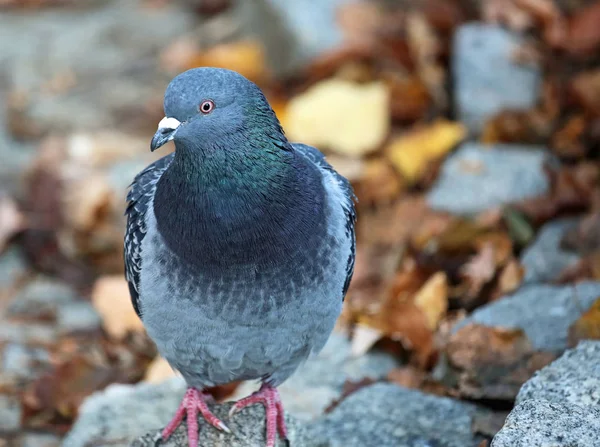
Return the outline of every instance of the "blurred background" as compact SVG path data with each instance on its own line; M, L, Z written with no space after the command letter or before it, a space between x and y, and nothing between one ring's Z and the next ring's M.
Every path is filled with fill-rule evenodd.
M500 428L522 382L579 339L598 337L600 282L599 171L600 125L600 1L583 0L0 0L0 446L57 446L72 425L85 398L113 383L162 382L174 373L160 360L132 308L123 274L122 245L126 189L136 173L173 147L150 154L149 142L161 117L163 92L171 78L190 67L214 66L234 69L263 87L290 140L312 144L326 153L331 164L353 182L358 200L358 252L355 275L338 327L350 357L386 356L394 364L376 375L343 377L324 405L377 379L430 393L483 403L498 416L479 427L477 436L490 438ZM235 391L233 386L214 390L221 399ZM335 364L327 373L344 374Z

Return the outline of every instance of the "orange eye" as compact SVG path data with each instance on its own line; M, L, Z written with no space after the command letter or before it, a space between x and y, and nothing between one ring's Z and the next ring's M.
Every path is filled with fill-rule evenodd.
M199 109L199 111L204 114L209 114L214 109L215 105L213 101L211 100L205 100L200 104Z

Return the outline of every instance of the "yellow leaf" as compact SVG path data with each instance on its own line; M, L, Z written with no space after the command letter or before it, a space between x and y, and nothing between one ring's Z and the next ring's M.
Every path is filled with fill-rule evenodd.
M341 154L358 156L375 150L382 144L388 133L390 125L389 108L389 90L383 82L375 82L367 84L359 84L339 79L321 81L302 94L292 99L288 104L285 122L285 129L290 139L321 147L326 147Z
M435 330L439 322L446 313L448 306L448 286L445 272L437 272L426 281L416 294L414 298L414 304L422 311L425 316L428 326L431 330Z
M401 174L410 182L415 182L424 174L429 163L439 158L448 152L466 137L466 127L459 123L452 122L440 119L430 125L415 130L409 133L404 134L393 140L387 150L388 157Z
M101 316L104 329L110 336L117 339L121 339L130 331L143 331L143 324L133 309L127 283L124 277L120 275L100 277L94 285L92 292L92 304Z

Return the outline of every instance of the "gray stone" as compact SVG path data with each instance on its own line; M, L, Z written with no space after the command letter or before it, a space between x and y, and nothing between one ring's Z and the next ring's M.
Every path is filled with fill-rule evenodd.
M528 283L535 282L547 282L555 280L560 273L566 268L573 265L579 261L580 256L576 253L562 249L560 245L563 237L565 233L577 225L578 219L560 219L546 224L542 227L533 243L523 251L520 261L525 268L525 273L524 282Z
M60 438L56 436L51 434L39 433L26 433L20 437L19 447L58 447L62 444Z
M426 394L416 390L407 389L391 384L376 384L362 389L351 395L330 413L309 427L309 433L317 439L322 447L384 446L407 447L476 447L481 439L473 435L471 427L477 410L476 406L455 400Z
M94 308L89 302L81 301L75 302L59 307L57 321L59 329L62 333L68 333L78 331L92 331L98 329L101 324L101 319L100 317Z
M472 132L479 133L487 119L503 109L528 109L535 105L539 97L541 82L541 72L539 67L531 64L519 65L514 60L514 54L523 43L523 38L518 34L508 31L497 25L474 23L460 25L455 35L453 46L452 70L455 83L455 97L456 107L460 120L464 122Z
M173 415L184 393L185 385L182 378L175 378L158 385L141 384L133 386L125 385L111 385L105 390L95 394L86 400L80 409L78 419L71 431L64 440L63 447L83 447L91 444L98 445L127 446L142 434L148 433L132 445L139 446L153 446L152 440L161 428L165 426ZM222 418L232 431L233 435L228 435L206 425L205 421L200 418L201 441L200 446L223 446L227 445L244 446L264 445L264 411L262 406L252 406L239 413L232 420L226 416L231 404L210 405L216 415ZM307 445L305 430L288 415L287 420L293 445ZM187 447L184 427L182 425L170 441L160 445Z
M503 428L494 438L492 447L597 447L600 443L600 341L583 341L574 349L567 351L557 360L536 373L522 388L517 397L517 404L507 419Z
M548 190L549 183L542 167L547 155L541 148L515 145L501 145L487 146L475 143L465 143L453 154L444 161L439 178L428 194L427 199L429 206L434 209L459 214L474 214L498 206L541 194Z
M15 343L7 343L2 350L2 363L0 363L0 372L11 374L16 376L33 378L37 372L41 371L50 363L50 355L46 349L39 347L30 347Z
M20 401L16 396L0 395L0 433L4 432L7 433L15 432L19 430L21 426L22 409Z
M585 281L576 285L558 286L537 284L524 286L513 294L502 298L484 306L477 310L469 317L459 323L455 328L456 330L470 323L475 323L493 327L518 328L524 330L536 350L560 353L568 347L568 329L584 312L588 310L600 294L600 282Z
M351 0L302 0L291 2L287 0L261 0L253 2L242 2L250 5L261 25L252 27L252 32L261 34L262 40L266 47L270 65L277 74L288 74L305 66L310 60L326 51L334 48L341 44L343 36L336 17L337 10L342 5L351 3ZM261 2L267 7L265 11L261 11ZM267 22L271 17L271 24Z
M526 400L518 404L509 415L503 428L493 439L491 447L596 447L600 445L600 409L584 409L558 402L559 403L542 400Z
M134 386L117 384L111 385L104 390L96 393L86 399L80 408L78 419L65 439L63 447L83 447L93 441L101 445L127 446L136 437L165 426L174 413L185 391L185 384L181 378L175 378L158 385L154 385L142 383Z
M521 389L516 400L520 402L531 399L543 399L553 402L561 402L570 406L591 407L600 410L600 341L581 341L575 349L568 350L558 359L535 374Z
M55 318L58 308L75 300L77 296L74 290L67 284L49 277L43 276L38 276L22 288L9 305L7 311L7 316L27 318Z
M357 381L367 377L377 379L384 377L392 369L398 365L397 361L391 356L382 352L372 351L366 355L357 357L352 356L350 344L346 336L334 332L331 336L323 350L316 356L309 359L285 382L278 388L286 410L301 420L311 420L321 415L327 406L341 395L345 380ZM254 391L258 386L252 382L248 382L240 386L232 398L234 400L244 397Z
M43 8L33 14L29 11L8 11L0 15L0 63L11 89L34 94L24 109L24 117L32 121L39 132L113 128L122 124L127 119L135 120L153 98L162 103L162 92L168 79L158 68L158 53L177 37L192 29L195 22L194 15L182 8L171 4L157 8L146 7L141 1L111 1L101 3L91 12L89 8ZM60 93L48 92L48 82L60 76L73 79L73 86Z
M16 323L3 321L0 325L0 342L12 342L22 344L49 344L57 342L58 334L56 328L48 325L33 323Z

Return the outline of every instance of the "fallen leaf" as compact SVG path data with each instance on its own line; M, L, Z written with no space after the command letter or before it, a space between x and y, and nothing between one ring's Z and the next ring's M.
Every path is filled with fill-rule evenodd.
M451 337L445 351L448 358L449 367L443 382L454 383L460 396L472 399L492 399L512 401L516 396L522 384L530 378L534 372L551 362L555 357L553 353L539 352L535 351L525 333L521 330L489 327L475 324L470 324L455 332Z
M566 122L564 126L555 133L552 138L552 150L559 156L563 158L574 159L581 158L585 156L587 152L583 139L586 128L586 121L584 117L580 115L577 115L572 117Z
M587 71L576 75L572 80L570 84L570 88L577 102L584 110L586 112L594 116L600 116L600 70L595 70L591 71Z
M409 182L414 183L423 175L429 163L443 156L456 146L466 135L466 128L461 124L448 121L444 119L440 119L428 126L419 128L394 139L386 149L386 153L393 164L398 170Z
M429 278L416 294L413 299L414 303L425 315L429 329L433 331L436 329L440 321L446 313L448 306L448 286L446 274L443 272L437 272Z
M150 383L157 384L162 382L177 375L175 371L167 361L161 356L157 356L150 364L143 379L143 381Z
M518 289L522 282L525 274L525 268L515 259L511 259L504 267L500 273L496 290L492 295L499 298Z
M143 325L132 306L128 286L125 278L121 275L115 275L113 276L105 276L98 279L94 285L92 292L92 304L102 318L102 324L107 333L112 337L116 339L122 339L131 331L143 331Z
M361 203L372 204L381 204L390 203L399 196L403 188L403 184L399 176L390 164L385 159L379 158L366 161L363 165L363 170L354 187L355 192Z
M581 340L587 339L600 340L600 299L599 297L585 313L570 326L568 335L569 345L572 347L576 346Z
M566 49L571 55L582 58L590 56L600 48L600 27L597 26L600 21L600 3L594 2L587 6L579 9L568 21L568 33L565 39L559 43L559 47Z
M320 147L324 147L340 153L352 156L362 155L377 149L388 134L389 126L389 91L383 83L377 82L360 85L337 79L330 79L319 83L289 101L286 113L286 131L291 140L301 141Z
M469 295L472 297L476 297L485 285L493 279L495 275L497 266L495 258L495 250L493 245L489 242L484 244L481 250L475 255L462 267L461 272L463 276L467 280L469 287Z
M424 119L433 102L427 87L418 76L395 73L386 74L385 72L382 76L389 88L390 92L390 110L392 119L401 122L413 122Z
M201 52L190 58L187 65L187 69L206 66L211 67L224 68L236 71L254 82L259 83L263 82L270 76L267 68L265 51L262 45L258 41L252 40L247 40L221 44Z
M438 38L422 12L412 11L407 14L406 21L406 29L407 41L416 66L416 71L421 79L427 87L430 97L433 98L438 110L445 110L448 106L448 101L446 85L446 72L443 66L439 62L441 51L441 44Z

